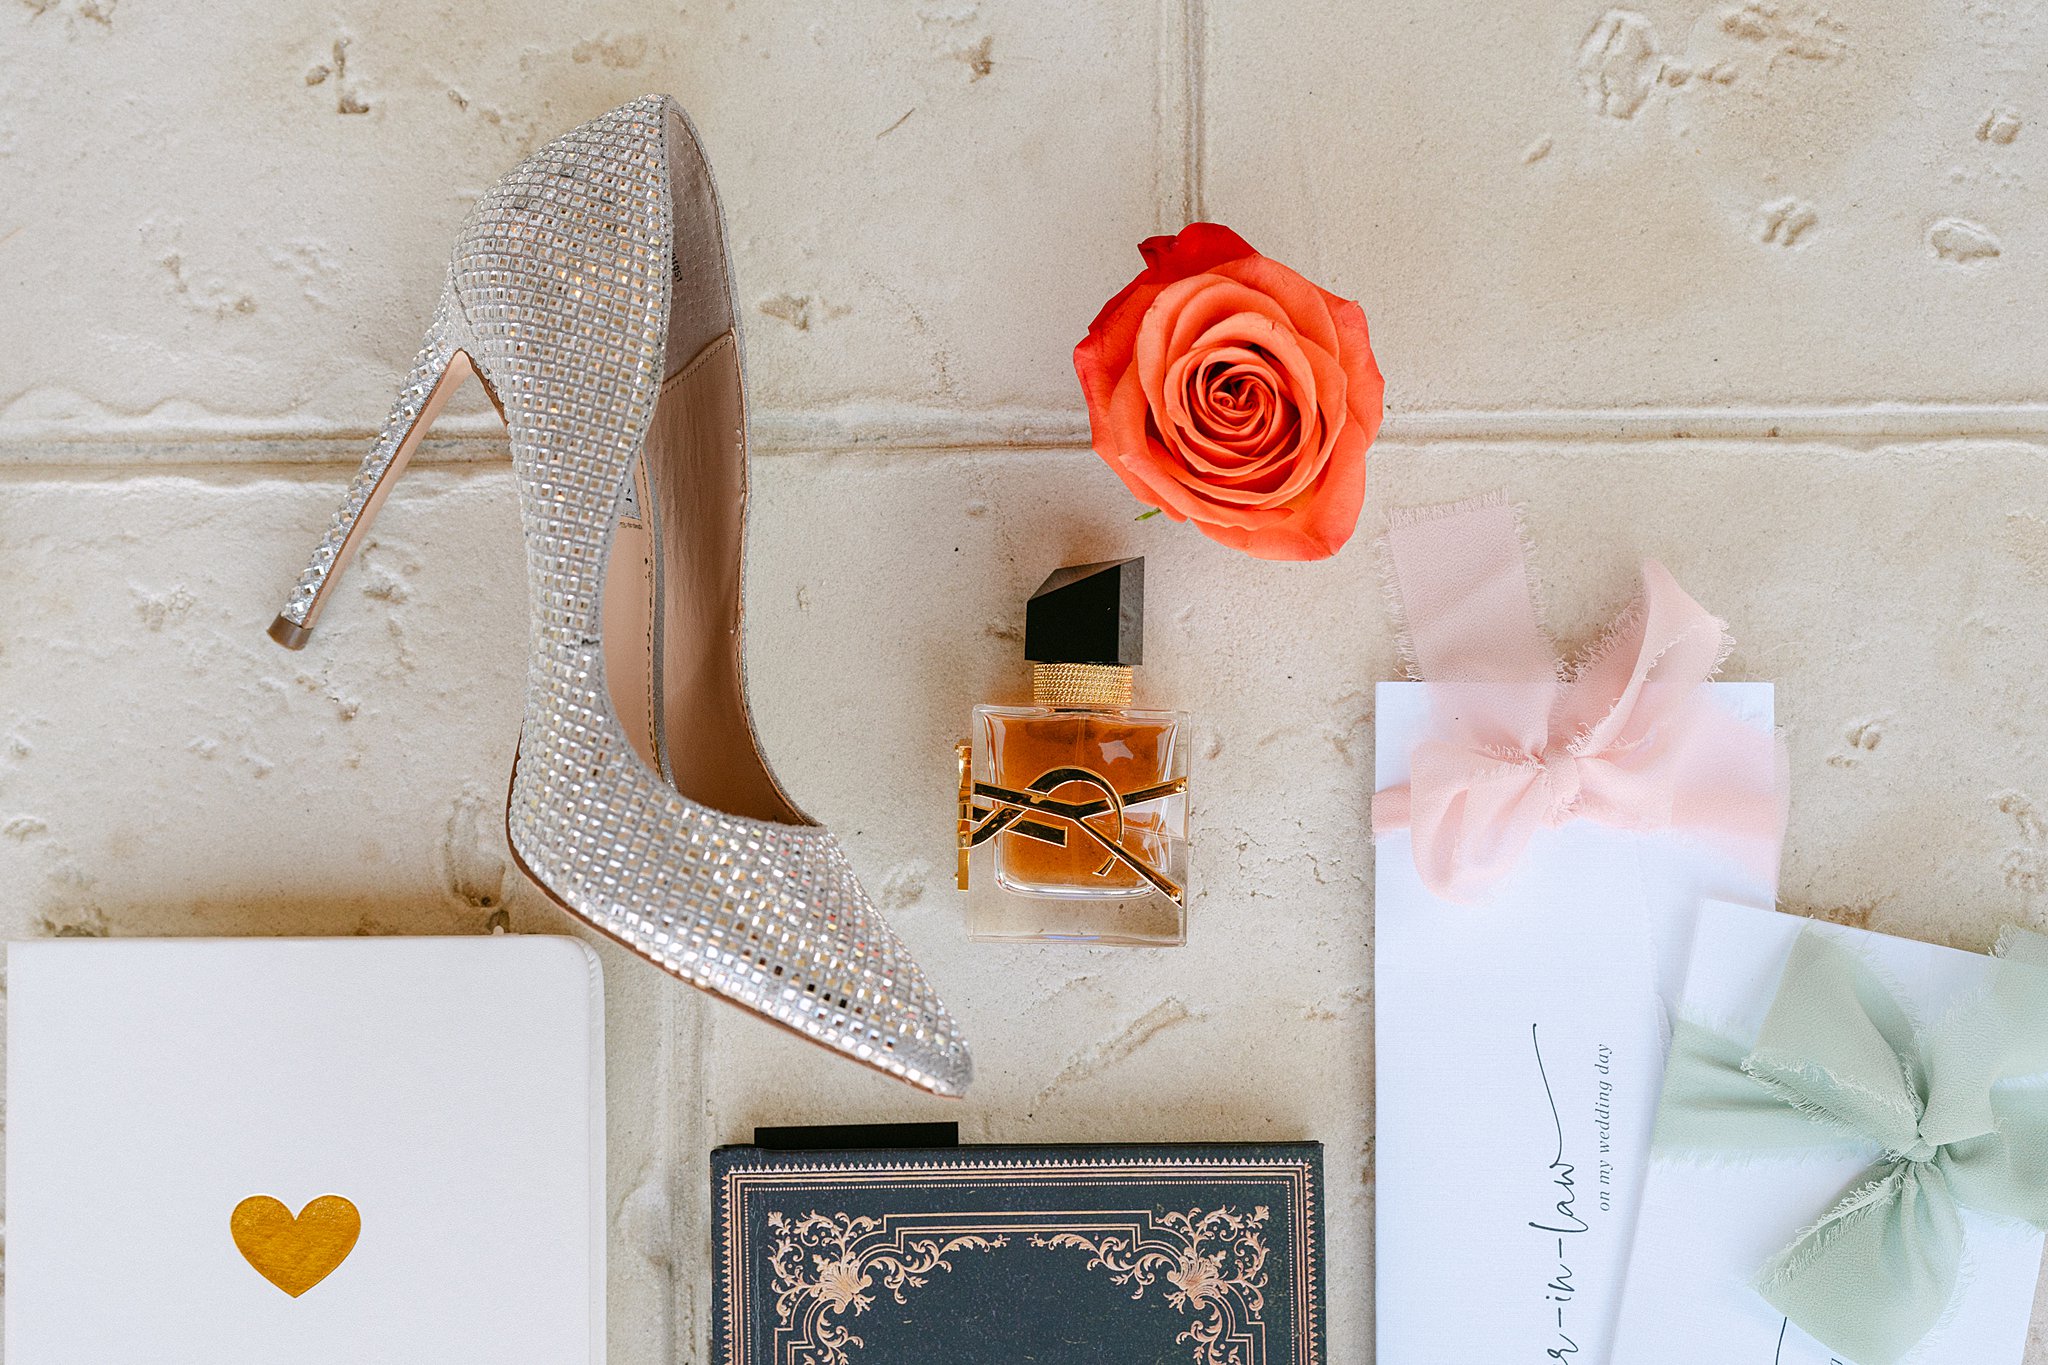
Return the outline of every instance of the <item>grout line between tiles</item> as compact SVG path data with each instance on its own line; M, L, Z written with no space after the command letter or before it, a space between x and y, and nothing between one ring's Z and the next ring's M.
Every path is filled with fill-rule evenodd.
M1162 234L1174 233L1192 219L1199 194L1196 183L1198 154L1194 141L1198 94L1192 56L1196 41L1193 28L1198 0L1158 0L1158 45L1155 58L1157 86L1153 167L1155 187L1154 230Z
M678 1012L689 1020L688 1090L676 1107L683 1118L676 1135L675 1169L684 1189L673 1205L679 1224L676 1241L688 1278L679 1272L677 1289L683 1318L671 1349L690 1352L669 1357L675 1360L710 1360L710 1313L715 1311L711 1281L715 1261L708 1155L717 1138L711 1110L708 1062L717 1015L695 999Z
M1205 118L1207 35L1207 0L1182 0L1184 33L1182 58L1185 72L1185 96L1183 113L1184 189L1182 225L1206 219L1206 122Z
M675 1197L686 1184L685 1155L689 1147L687 1118L679 1120L675 1098L675 1082L678 1072L678 990L672 986L662 992L661 1026L663 1043L660 1075L663 1151L660 1157L670 1226L665 1230L669 1252L668 1279L669 1292L662 1316L665 1361L688 1359L683 1343L689 1330L690 1294L681 1282L689 1264L681 1227L687 1220Z
M1390 414L1379 435L1381 444L1525 444L1533 446L1743 440L1867 447L1908 443L1990 440L2048 443L2048 404L1880 404L1831 407L1681 407L1527 410L1441 410ZM0 433L0 477L37 477L68 470L171 472L200 468L254 470L357 465L370 433L280 430L198 430L70 435L54 431ZM765 456L830 453L888 455L933 452L1085 450L1090 444L1087 423L1079 411L1013 408L961 413L938 409L901 410L879 418L848 414L766 414L757 425L756 449ZM418 456L421 464L503 463L507 456L501 431L455 431L429 438Z

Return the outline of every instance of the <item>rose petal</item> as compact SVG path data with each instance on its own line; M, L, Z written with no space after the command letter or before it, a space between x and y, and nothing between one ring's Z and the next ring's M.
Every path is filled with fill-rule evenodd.
M1291 428L1292 408L1282 402L1268 364L1227 363L1218 352L1202 356L1199 371L1187 380L1193 396L1192 417L1199 429L1220 447L1248 459L1273 447L1284 420Z
M1161 429L1173 445L1187 445L1189 462L1208 473L1241 474L1249 463L1269 454L1269 446L1256 442L1243 450L1206 431L1187 405L1188 390L1199 382L1192 375L1209 364L1237 361L1235 367L1259 374L1261 387L1276 392L1284 387L1264 356L1244 348L1219 348L1213 351L1182 357L1169 368ZM1295 411L1292 395L1274 400L1273 408Z
M1148 238L1139 244L1139 251L1147 263L1146 273L1155 284L1168 284L1192 274L1204 273L1223 263L1258 256L1257 252L1234 231L1219 224L1199 222L1187 225L1178 234Z
M1285 396L1304 416L1318 406L1318 370L1304 354L1299 338L1260 313L1238 313L1220 321L1200 338L1199 349L1233 346L1268 357ZM1135 364L1155 414L1161 414L1160 433L1173 446L1183 433L1174 426L1184 418L1163 419L1173 408L1166 391L1166 352L1160 344L1154 320L1162 307L1156 303L1139 338ZM1340 376L1340 370L1328 369L1324 373ZM1284 452L1276 452L1272 458L1284 458Z
M1347 424L1327 465L1326 474L1315 490L1300 499L1294 518L1248 530L1236 547L1262 559L1297 561L1321 559L1335 554L1353 534L1362 508L1366 482L1368 440L1356 424Z
M1295 444L1298 435L1299 413L1290 397L1283 395L1269 370L1256 372L1253 404L1241 412L1227 411L1219 413L1213 422L1203 422L1204 433L1221 449L1230 453L1240 465L1245 465ZM1231 366L1232 371L1251 367Z
M1260 475L1266 475L1277 469L1285 469L1284 482L1278 484L1262 479L1261 486L1269 486L1277 502L1291 497L1307 479L1315 476L1328 453L1325 445L1350 418L1344 397L1350 380L1339 363L1319 348L1294 341L1299 355L1314 375L1315 410L1303 409L1302 418L1304 440L1292 452L1274 456ZM1305 437L1316 432L1322 444L1312 449Z
M1156 410L1162 398L1166 360L1208 344L1239 340L1258 345L1265 336L1297 334L1286 309L1265 295L1214 274L1189 277L1161 290L1149 305L1139 327L1131 356L1139 367Z
M1172 457L1148 432L1135 441L1106 450L1098 446L1096 451L1140 500L1159 507L1177 520L1186 520L1185 514L1174 509L1155 486L1155 478L1148 473L1171 462ZM1148 410L1134 371L1129 371L1112 396L1111 421L1121 427L1128 427L1133 413L1142 427Z
M1294 335L1276 329L1266 332L1261 349L1278 363L1276 373L1283 375L1298 415L1297 439L1291 446L1268 451L1255 463L1234 471L1217 471L1216 499L1241 505L1271 505L1288 500L1320 472L1330 431L1343 419L1342 397L1346 380L1340 366L1317 348L1304 346ZM1181 434L1170 424L1162 424L1161 434L1171 448ZM1238 330L1234 318L1209 335ZM1272 327L1262 317L1253 326Z
M1165 370L1169 361L1172 324L1186 300L1200 292L1212 279L1207 276L1197 276L1178 281L1163 288L1147 308L1138 328L1132 351L1132 363L1139 373L1149 399L1156 411L1162 407Z
M1091 326L1087 336L1075 347L1074 362L1090 416L1092 439L1099 452L1110 435L1103 428L1103 419L1109 407L1110 397L1130 363L1136 339L1146 311L1159 292L1159 287L1146 282L1142 276L1118 295Z
M1319 428L1324 444L1313 451L1303 448L1298 450L1285 478L1271 489L1274 500L1290 500L1320 475L1332 452L1335 442L1350 423L1346 397L1348 377L1337 360L1319 347L1304 345L1299 350L1315 372L1317 381Z
M1210 272L1240 282L1272 300L1284 309L1294 329L1308 341L1334 354L1339 351L1340 337L1332 316L1331 295L1292 269L1268 258L1256 255L1215 266Z
M1362 426L1368 443L1375 439L1383 417L1384 380L1370 343L1368 322L1362 308L1355 302L1328 296L1333 319L1339 330L1340 345L1336 353L1344 365L1349 380L1348 399L1351 410Z
M1168 305L1174 315L1164 344L1169 354L1182 354L1199 344L1199 339L1226 319L1239 314L1256 314L1266 317L1277 327L1290 332L1298 332L1287 310L1274 298L1217 274L1199 276L1199 284L1187 282Z
M1122 449L1105 459L1140 500L1158 507L1175 520L1222 521L1245 526L1268 524L1292 516L1290 510L1236 506L1214 499L1203 482L1188 475L1178 456L1155 437L1150 436L1135 448ZM1145 411L1145 398L1133 371L1118 388L1114 401L1120 422L1127 422L1130 413Z

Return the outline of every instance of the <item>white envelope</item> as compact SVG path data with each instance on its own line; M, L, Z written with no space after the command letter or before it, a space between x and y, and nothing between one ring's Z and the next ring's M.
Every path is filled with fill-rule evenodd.
M10 1365L355 1365L386 1363L599 1365L604 1355L603 1000L597 957L572 938L497 937L456 939L238 940L55 940L8 948L5 1352ZM241 1203L270 1195L295 1214L316 1197L339 1196L357 1209L360 1235L324 1278L295 1297L264 1277L239 1249L230 1222Z
M1686 1157L1653 1157L1635 1239L1615 1360L1670 1365L1849 1365L1778 1314L1752 1287L1759 1268L1825 1212L1878 1155L1864 1154L1766 1154L1722 1163ZM1917 1365L2020 1365L2043 1251L2043 1235L2028 1226L1965 1209L1963 1282L1944 1320L1910 1358ZM1794 940L1811 920L1736 905L1704 906L1678 1008L1683 1015L1740 1038L1760 1031ZM1866 958L1918 1019L1939 1019L1950 1004L1981 987L1992 960L1977 954L1840 926L1813 924L1819 931L1841 939Z
M1661 1077L1666 999L1676 996L1696 908L1709 897L1770 903L1775 889L1732 858L1682 833L1631 834L1581 820L1537 835L1514 870L1482 905L1447 904L1422 886L1405 831L1379 840L1375 858L1376 1193L1376 1320L1378 1365L1565 1360L1600 1365L1609 1353ZM1428 726L1427 684L1392 682L1376 689L1376 785L1380 790L1407 782L1409 754ZM1765 730L1772 726L1772 687L1765 683L1717 683L1712 694L1738 717Z

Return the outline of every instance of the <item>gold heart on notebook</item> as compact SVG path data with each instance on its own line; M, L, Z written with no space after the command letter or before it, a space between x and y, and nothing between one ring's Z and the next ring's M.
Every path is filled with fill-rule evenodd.
M268 1195L255 1195L241 1201L231 1214L230 1227L234 1243L243 1256L263 1277L292 1297L299 1297L333 1272L350 1254L361 1231L361 1217L355 1205L343 1196L325 1195L312 1200L294 1217L287 1205Z

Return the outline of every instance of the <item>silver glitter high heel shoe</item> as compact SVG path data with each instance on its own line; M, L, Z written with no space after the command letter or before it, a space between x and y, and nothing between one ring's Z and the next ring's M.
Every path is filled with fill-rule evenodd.
M676 976L918 1087L953 1096L970 1081L971 1061L954 1021L861 887L837 841L790 801L759 752L748 707L739 639L748 451L740 350L721 215L703 150L687 118L670 98L649 95L566 134L525 161L483 196L457 244L442 302L395 408L270 633L287 648L302 648L350 555L439 407L465 376L478 375L508 427L524 527L532 628L525 710L506 818L511 849L527 875L569 911Z

